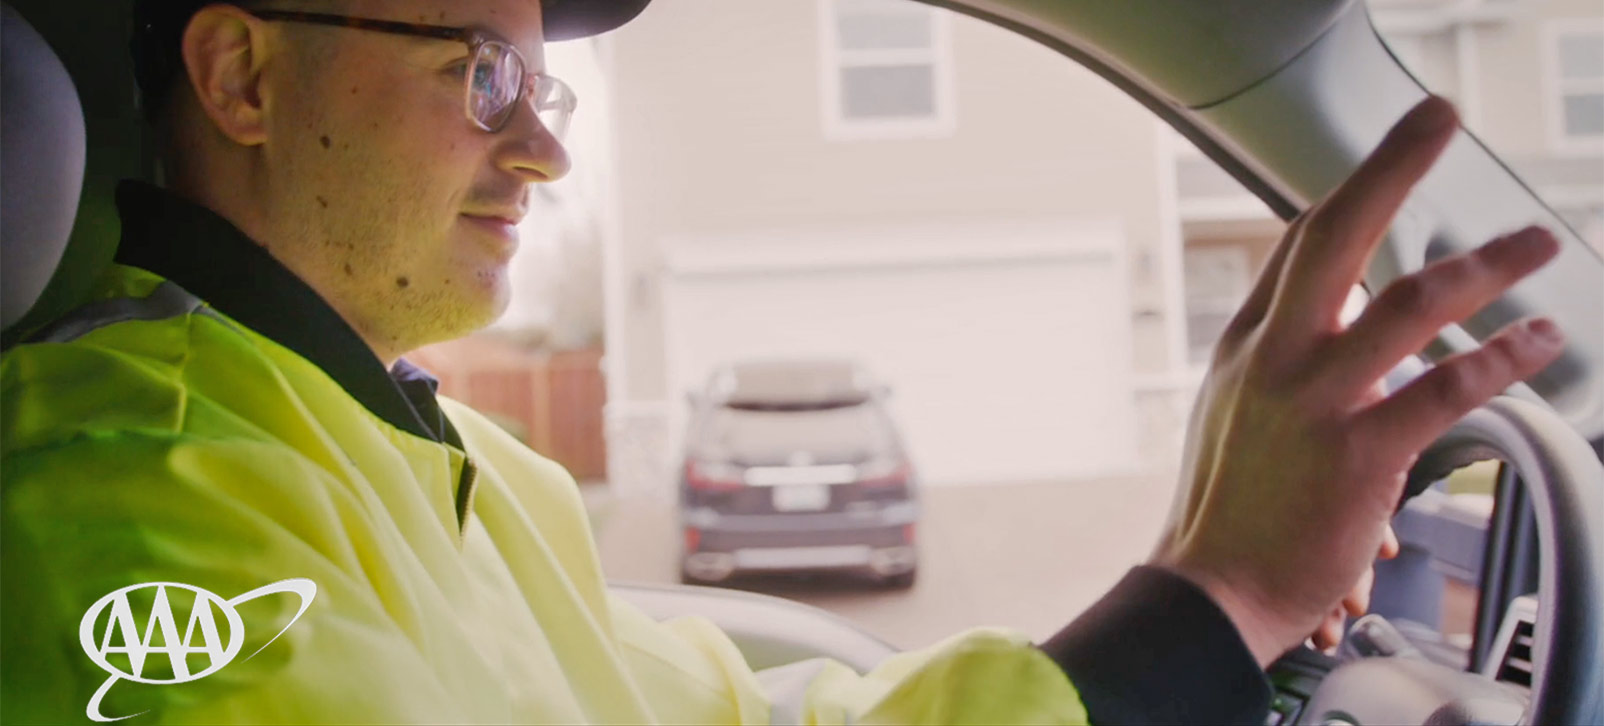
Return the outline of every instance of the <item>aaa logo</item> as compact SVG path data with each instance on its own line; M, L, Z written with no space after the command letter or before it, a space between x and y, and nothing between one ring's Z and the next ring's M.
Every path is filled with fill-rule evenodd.
M232 662L243 646L244 627L236 606L265 595L288 592L301 596L300 608L281 631L245 659L254 657L284 633L309 607L316 594L317 585L305 577L278 581L228 600L202 588L175 582L143 583L119 589L101 598L88 609L80 623L80 642L88 657L111 676L96 690L85 711L90 719L99 722L117 721L141 714L111 718L100 714L100 704L110 687L119 680L161 685L190 682L208 676ZM193 602L181 634L169 592L175 589L193 594ZM142 628L128 595L155 588L154 598ZM207 667L191 673L189 656L199 654L207 656ZM112 663L108 657L115 654L127 655L127 671ZM145 673L155 655L161 657L156 662L157 677L147 677ZM109 609L102 631L95 629Z

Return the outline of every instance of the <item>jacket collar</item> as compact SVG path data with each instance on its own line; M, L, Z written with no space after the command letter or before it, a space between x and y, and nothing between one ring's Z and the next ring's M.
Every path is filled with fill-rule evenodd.
M435 379L403 359L389 372L364 341L318 293L230 222L210 210L163 189L139 181L125 180L119 184L116 197L122 223L122 238L115 256L115 262L144 269L174 282L230 318L298 354L320 368L372 413L407 433L462 448L461 440L438 406Z

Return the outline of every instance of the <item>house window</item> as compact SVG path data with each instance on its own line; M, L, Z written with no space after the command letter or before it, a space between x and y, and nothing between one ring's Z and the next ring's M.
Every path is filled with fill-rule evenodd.
M823 25L823 95L825 136L836 139L932 138L951 135L954 128L950 31L946 13L910 0L821 0Z
M1595 24L1565 24L1550 25L1547 37L1547 77L1550 100L1549 123L1555 146L1562 151L1604 151L1604 28Z
M1242 245L1201 246L1188 245L1184 252L1184 276L1186 311L1186 334L1189 365L1207 365L1217 342L1247 296L1253 283L1253 270L1249 250Z

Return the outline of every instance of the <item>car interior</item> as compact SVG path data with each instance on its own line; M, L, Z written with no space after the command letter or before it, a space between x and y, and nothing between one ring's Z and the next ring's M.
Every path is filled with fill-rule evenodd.
M1341 657L1300 648L1270 668L1275 723L1604 723L1604 265L1604 260L1474 134L1464 130L1412 196L1364 278L1372 293L1433 260L1473 248L1503 232L1539 222L1562 240L1560 258L1460 325L1447 327L1421 356L1425 365L1476 346L1507 323L1535 313L1550 316L1569 336L1566 354L1549 368L1464 418L1414 465L1405 499L1424 494L1455 470L1484 459L1502 461L1481 567L1473 642L1463 668L1412 655L1417 649L1382 620L1361 619ZM1099 74L1167 122L1286 220L1317 202L1352 171L1396 119L1428 93L1379 36L1366 4L1358 0L1180 3L1037 0L924 0L1015 32ZM3 206L0 210L4 346L15 345L23 332L71 308L117 243L112 190L118 178L154 178L151 151L136 107L126 61L128 8L119 2L96 14L65 3L11 0L3 14ZM709 618L729 633L756 669L825 655L862 671L895 652L895 648L843 618L780 598L708 588L617 583L616 591L659 619L692 613Z

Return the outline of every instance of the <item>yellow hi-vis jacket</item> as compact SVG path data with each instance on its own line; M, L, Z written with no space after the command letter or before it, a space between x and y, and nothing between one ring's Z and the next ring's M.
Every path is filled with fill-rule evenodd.
M0 361L3 469L3 667L0 707L4 722L79 722L112 673L89 656L96 649L118 669L136 669L114 645L128 645L104 613L84 629L84 615L111 593L143 583L178 583L228 599L288 578L306 578L318 588L307 610L292 593L262 596L237 605L244 641L226 666L194 681L139 683L123 677L104 689L96 713L137 723L763 723L795 717L806 723L1076 723L1087 716L1064 671L1019 634L993 629L974 630L896 657L862 676L837 663L815 663L806 678L773 678L751 671L729 639L708 621L692 617L658 623L608 593L577 487L570 476L461 404L441 402L466 450L405 433L371 413L309 361L218 313L169 282L137 268L114 266L99 282L92 319L47 341L17 346ZM133 608L135 629L148 638L151 588ZM473 482L471 508L460 521L455 505L459 482ZM177 634L194 625L191 608L175 605ZM204 653L186 661L193 674L209 665ZM168 655L147 653L145 670ZM184 640L204 644L204 626Z

